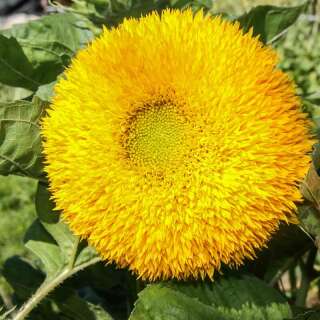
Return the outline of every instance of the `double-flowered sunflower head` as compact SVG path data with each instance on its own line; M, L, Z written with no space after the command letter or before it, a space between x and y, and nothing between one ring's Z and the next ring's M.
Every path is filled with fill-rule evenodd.
M144 279L153 280L175 278L179 279L212 277L222 264L237 266L247 258L254 257L256 249L263 247L281 221L295 222L295 202L301 199L296 185L304 176L308 167L311 144L306 117L299 109L300 105L293 86L286 74L276 68L278 56L250 33L244 34L238 24L204 16L201 12L195 15L190 11L165 11L160 15L153 13L143 18L125 20L119 27L103 31L102 35L76 56L63 79L59 81L51 108L43 122L44 151L46 158L46 167L54 200L63 217L75 234L87 239L98 251L105 260L130 269Z

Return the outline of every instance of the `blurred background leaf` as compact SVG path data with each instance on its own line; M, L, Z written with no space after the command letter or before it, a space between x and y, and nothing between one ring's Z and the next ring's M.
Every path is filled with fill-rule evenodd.
M288 7L264 6L259 6L254 8L249 12L244 14L237 19L245 32L247 32L253 27L253 35L258 36L261 41L265 43L271 43L273 42L296 21L302 12L306 11L308 4L306 1L304 4L299 6L293 7Z

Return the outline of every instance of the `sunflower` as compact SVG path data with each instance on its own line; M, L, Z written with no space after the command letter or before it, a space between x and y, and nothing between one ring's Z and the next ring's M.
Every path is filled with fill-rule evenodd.
M121 267L127 267L143 279L153 280L174 278L179 279L213 277L223 263L232 267L240 265L247 258L254 258L256 250L264 246L281 221L296 222L295 203L302 199L296 186L307 172L311 144L306 117L300 110L300 102L287 75L276 68L277 58L275 53L252 36L252 32L244 34L238 24L204 16L202 12L193 15L191 11L164 11L161 15L154 13L139 19L128 19L116 28L103 30L102 35L77 54L62 80L56 85L54 101L43 123L44 150L51 191L57 207L73 232L88 241L108 263L115 263Z

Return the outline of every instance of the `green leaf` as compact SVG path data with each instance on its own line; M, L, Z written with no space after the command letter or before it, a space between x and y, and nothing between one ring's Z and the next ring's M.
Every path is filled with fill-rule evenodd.
M44 279L44 275L40 271L35 269L30 263L24 260L19 257L15 256L8 259L5 263L3 267L3 275L14 290L15 294L19 299L24 300L28 298L37 288L41 284Z
M320 318L320 309L318 308L310 309L312 308L305 308L294 306L292 306L292 308L294 315L290 320L319 320ZM286 319L284 320L288 320L290 319Z
M36 92L35 95L37 97L42 101L45 102L51 102L51 100L54 94L54 88L56 84L57 81L54 81L50 83L45 85L40 86Z
M57 218L57 212L54 211L54 205L50 199L50 195L46 188L48 186L43 183L39 182L36 198L36 210L39 217L29 229L25 238L26 246L38 257L41 262L42 270L45 275L45 279L41 285L26 304L29 307L21 307L17 312L17 318L25 318L33 309L38 304L53 290L67 279L83 269L101 261L94 250L87 247L82 241L80 244L80 238L72 234L66 225ZM95 320L95 315L91 309L87 307L87 314L83 311L79 310L79 306L75 306L77 316L71 315L71 319L81 319L85 320L90 319ZM91 313L94 317L88 317ZM106 316L100 319L107 319ZM68 311L72 311L70 306ZM67 300L64 297L63 301Z
M160 11L166 7L168 1L146 0L127 0L125 1L110 1L112 5L111 7L111 11L107 17L106 21L113 21L117 23L121 22L125 17L135 17L137 18L150 12L154 10Z
M162 283L153 285L149 285L139 294L139 298L131 315L129 320L182 320L186 319L201 320L244 320L281 320L287 317L291 317L291 311L289 306L285 299L276 291L257 278L250 277L236 278L224 278L213 283Z
M273 236L268 243L268 247L263 249L257 254L257 258L252 261L248 261L241 267L240 272L252 273L262 279L271 286L276 285L283 274L285 272L290 268L296 265L298 260L309 250L314 247L314 243L306 233L302 231L299 226L292 224L289 225L285 224L281 224L279 229Z
M92 320L111 320L113 319L106 311L102 309L102 307L89 303L88 302L88 307L93 314L94 312L94 319ZM84 319L87 320L88 320L88 318Z
M64 71L65 67L69 64L71 59L78 50L83 47L92 39L94 35L90 28L92 27L90 21L81 16L68 13L62 13L42 17L41 19L35 20L27 23L14 26L10 29L1 32L0 39L0 67L6 72L1 72L0 81L5 84L13 86L26 88L35 91L40 85L47 84L56 80L57 76Z
M86 263L86 262L91 260L97 258L97 254L96 250L92 247L87 245L87 243L86 242L82 242L81 244L80 242L77 258L74 264L75 267L79 266Z
M301 226L310 234L314 236L320 236L320 212L311 204L309 203L305 203L298 206L298 215L300 222Z
M306 309L301 313L289 320L319 320L320 318L320 310L318 309Z
M47 226L57 224L59 221L59 212L54 210L55 205L54 203L50 198L50 193L48 189L48 185L45 183L39 183L37 189L36 194L35 205L37 214L43 225Z
M151 12L152 11L156 11L160 12L164 9L169 8L174 8L183 9L190 7L195 11L202 9L206 12L212 9L214 0L78 0L72 2L72 7L66 6L67 7L61 6L64 10L77 13L85 16L97 25L115 26L122 22L125 17L134 17L138 18Z
M266 43L270 43L276 40L282 32L283 32L295 22L301 13L305 11L308 5L308 2L302 5L294 7L279 7L267 5L265 6L260 6L253 8L250 12L246 13L238 18L237 19L245 32L248 32L253 27L253 33L255 36L259 35L262 42Z
M34 252L40 259L44 266L44 270L48 278L54 277L65 269L81 267L92 260L97 259L96 251L84 244L79 245L79 238L72 233L66 224L59 220L59 213L54 210L55 204L51 201L51 197L46 184L39 182L35 201L37 214L40 219L35 222L36 230L32 226L26 238L26 246Z
M32 95L32 91L23 88L8 86L4 85L0 83L0 104L2 103L6 103L18 100L21 100L31 96Z
M42 303L38 312L40 319L48 318L56 319L55 313L50 302L54 302L60 314L68 317L68 319L79 320L112 320L112 318L101 306L91 303L80 297L75 290L67 286L64 286L56 289L46 300L44 304ZM16 295L19 300L24 301L32 295L41 284L43 280L43 274L37 270L27 262L17 257L6 260L4 268L4 276L13 288Z
M39 121L45 111L45 104L41 103L38 101L31 102L25 101L17 101L10 103L4 103L0 104L0 174L5 175L14 174L27 176L39 179L43 179L42 166L42 152L40 133Z
M67 288L63 288L63 290L58 290L54 296L54 299L62 313L74 320L111 320L113 319L101 306L93 304L79 297L79 296L74 290Z
M35 79L34 74L34 70L32 65L27 58L17 40L13 38L7 38L0 34L0 67L1 71L0 76L0 82L1 82L7 85L26 88L31 90L35 90L39 86L39 82Z
M14 256L6 261L3 267L3 274L6 280L14 290L14 295L15 303L20 305L34 293L41 284L44 279L44 275L32 265L29 261L21 259L20 257ZM35 320L56 320L57 318L52 309L50 301L46 300L37 308L36 312L32 312L30 319ZM10 318L6 318L6 320L12 319ZM17 306L14 310L17 311Z
M61 251L54 240L37 219L31 226L28 230L25 237L25 243L26 247L36 255L40 259L44 266L44 272L47 276L47 278L51 278L55 276L64 266L64 262Z
M190 7L194 9L195 10L203 9L203 10L207 11L211 10L213 6L214 0L171 0L170 2L170 6L174 8L184 9Z
M37 214L42 224L47 231L54 239L59 246L66 259L67 259L74 250L74 246L77 241L77 237L73 235L69 228L63 223L59 221L59 212L54 210L55 205L50 198L51 196L48 190L46 185L40 182L38 185L36 196L36 208Z
M314 203L316 207L320 208L320 177L317 172L314 163L311 163L309 170L304 180L301 184L300 189L303 195L306 199L312 203Z
M298 216L301 224L304 229L309 233L316 237L318 242L320 235L320 177L318 173L320 169L320 144L318 143L314 145L314 149L312 155L312 162L310 166L309 170L305 178L302 182L300 186L300 190L306 200L304 203L298 206Z
M83 242L80 244L79 238L72 233L66 224L59 220L59 212L54 210L55 206L52 200L46 184L39 182L36 194L35 204L38 218L30 228L27 233L25 239L26 247L30 249L40 260L43 266L43 271L46 275L46 282L49 283L63 274L71 275L86 266L99 261L96 251L89 247Z
M91 29L93 26L90 21L82 16L70 13L59 13L45 16L39 19L22 24L15 25L11 28L4 31L5 35L15 37L20 44L30 60L35 63L47 52L55 56L72 55L87 44L92 39L94 35Z
M100 0L78 0L73 2L73 10L82 14L86 16L93 21L98 24L104 24L110 26L114 26L122 22L123 19L127 17L134 17L138 18L149 13L154 10L159 11L168 7L171 1L167 0Z

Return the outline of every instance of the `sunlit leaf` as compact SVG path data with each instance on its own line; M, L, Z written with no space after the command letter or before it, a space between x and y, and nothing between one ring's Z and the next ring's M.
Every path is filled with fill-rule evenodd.
M200 320L212 319L227 320L282 320L287 317L291 317L291 311L285 299L276 291L260 280L252 277L245 277L241 278L224 278L211 284L201 283L165 283L149 285L139 294L139 298L131 315L130 320L154 320L158 319L175 320L183 320L187 319Z
M59 220L59 213L54 210L55 205L50 199L50 194L45 184L39 183L36 195L36 207L37 213L43 226L56 242L60 249L61 254L64 258L64 265L66 265L72 256L76 254L76 258L74 262L74 267L84 264L93 259L97 258L97 253L92 247L88 246L84 242L80 244L78 243L79 239L74 235L66 224Z
M40 182L36 196L36 207L38 218L28 230L25 239L25 245L29 249L38 257L45 278L41 285L34 294L34 299L38 299L52 291L67 279L83 269L101 261L93 249L88 248L86 244L80 241L79 237L75 236L63 222L59 221L59 217L54 209L54 205L50 199L50 195L46 188L46 184ZM59 304L61 292L55 290L57 305L72 319L78 320L111 319L103 309L98 306L94 308L88 303L72 293L69 297L64 296ZM68 292L63 290L62 292L65 296ZM18 313L23 311L23 309L19 309Z
M23 88L8 86L0 83L0 104L2 103L6 103L18 100L21 100L31 96L33 92L30 90Z
M45 111L45 104L35 101L31 102L25 101L17 101L10 103L4 103L0 104L0 174L4 175L13 174L23 175L39 179L43 179L42 166L42 157L41 153L42 149L41 144L39 120L43 115Z
M269 43L275 41L280 34L294 23L298 18L300 14L306 10L308 3L303 3L305 4L299 6L293 7L279 7L267 5L265 6L259 6L254 8L250 11L236 19L240 22L242 28L246 32L253 28L253 33L255 36L259 35L260 40L265 43Z
M38 98L45 102L51 102L51 100L54 94L54 86L56 85L56 81L54 81L48 84L42 85L38 88L38 89L35 94Z
M46 16L41 18L27 23L14 26L10 29L1 32L0 37L0 68L5 71L0 73L0 82L13 86L26 88L34 91L40 86L55 81L56 77L64 71L65 67L69 64L71 59L77 51L88 43L94 36L91 23L82 16L78 16L70 13L63 13Z

